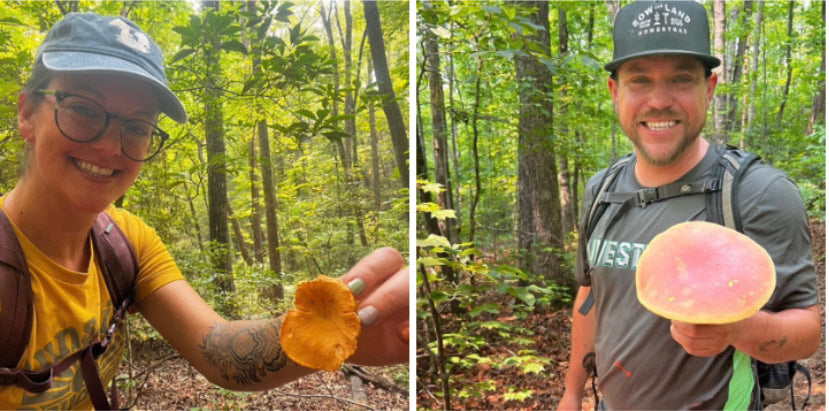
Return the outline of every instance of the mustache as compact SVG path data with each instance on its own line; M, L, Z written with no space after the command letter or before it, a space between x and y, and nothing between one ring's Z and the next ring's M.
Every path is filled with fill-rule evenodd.
M682 117L671 108L666 108L664 109L652 109L641 115L637 117L639 121L646 121L650 119L657 118L662 118L669 117L678 118Z

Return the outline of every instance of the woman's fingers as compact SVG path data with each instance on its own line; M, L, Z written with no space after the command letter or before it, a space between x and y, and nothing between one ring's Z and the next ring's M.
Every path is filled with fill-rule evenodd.
M346 274L341 279L348 285L352 292L359 300L363 296L369 295L376 288L390 277L400 270L405 261L401 254L393 248L387 247L375 250L360 261Z
M372 292L365 294L365 298L359 303L357 312L363 324L369 326L375 323L382 318L389 317L400 311L408 313L409 301L409 272L408 267L404 267L399 270L390 278L385 281L378 286Z

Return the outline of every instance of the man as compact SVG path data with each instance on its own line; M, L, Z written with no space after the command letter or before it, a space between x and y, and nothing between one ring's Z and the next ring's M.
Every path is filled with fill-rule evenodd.
M777 270L777 288L762 311L744 321L723 325L696 325L673 322L650 313L637 301L634 280L637 258L654 236L675 224L689 220L707 220L711 211L706 209L706 194L683 195L623 210L614 224L608 222L621 208L615 203L606 208L587 242L590 259L585 268L581 255L577 262L577 277L581 285L575 303L570 364L559 409L580 409L589 369L582 364L595 355L599 391L603 398L597 409L752 409L760 407L755 374L749 357L768 363L780 363L810 356L818 348L820 335L818 299L805 209L797 187L780 171L764 164L754 164L743 174L736 196L743 231L770 252ZM634 145L634 156L619 172L614 193L623 193L662 186L678 181L697 181L708 177L724 149L700 136L717 82L717 75L710 71L721 63L710 54L708 21L704 7L696 2L640 1L622 8L614 23L614 59L604 67L611 73L607 82L623 129ZM587 183L584 205L589 209L605 171L600 172ZM626 249L625 258L613 252Z

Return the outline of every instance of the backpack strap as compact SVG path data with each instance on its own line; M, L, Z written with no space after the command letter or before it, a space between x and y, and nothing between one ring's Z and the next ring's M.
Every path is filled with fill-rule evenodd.
M114 308L118 309L126 302L130 306L138 270L137 259L134 251L129 241L123 232L106 212L100 212L96 218L92 231L92 241L98 257L100 267L112 300Z
M706 204L709 216L709 221L734 229L739 232L743 231L742 221L738 213L735 209L735 203L737 195L738 183L751 164L761 159L758 155L744 151L729 145L724 150L713 171L713 176L721 176L722 184L720 196L708 196Z
M113 305L116 309L106 335L102 340L93 342L85 349L81 359L81 367L82 375L93 405L97 409L120 409L114 379L112 383L112 404L108 400L95 361L106 351L132 303L133 292L138 271L137 259L134 251L129 241L123 232L106 212L100 212L93 225L91 238Z
M806 397L803 404L801 408L805 410L807 405L809 404L810 394L811 396L812 381L810 371L804 366L796 361L790 362L791 370L790 372L792 379L798 371L804 374L807 379L808 383L808 389ZM790 386L790 394L791 402L793 409L796 407L794 396L794 386L793 382Z
M584 219L578 242L578 254L582 259L582 266L585 276L589 277L592 270L590 266L587 248L587 242L592 234L599 219L611 202L616 202L617 198L611 198L606 194L613 193L617 180L617 176L624 167L633 157L632 153L615 160L606 170L603 176L597 192L593 198L589 212ZM595 301L591 286L591 290L579 310L582 315L587 315Z
M4 210L0 207L0 304L0 348L0 368L15 368L26 349L31 335L33 295L27 263L13 228ZM8 377L0 374L0 384L6 385Z

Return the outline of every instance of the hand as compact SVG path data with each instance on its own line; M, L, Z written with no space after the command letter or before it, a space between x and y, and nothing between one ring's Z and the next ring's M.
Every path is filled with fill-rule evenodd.
M357 311L363 323L356 352L346 361L359 364L376 366L407 362L409 354L408 340L409 336L409 271L401 254L392 248L381 248L371 253L355 265L342 279L355 292L358 304ZM362 281L364 287L361 291L354 288L360 285L358 281Z
M670 329L673 339L679 343L688 354L701 357L709 357L717 355L726 350L728 346L733 344L742 331L745 320L733 323L719 325L701 324L691 324L672 320Z

